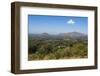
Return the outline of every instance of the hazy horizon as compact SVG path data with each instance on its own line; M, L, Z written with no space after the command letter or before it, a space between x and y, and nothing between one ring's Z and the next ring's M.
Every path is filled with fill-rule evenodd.
M56 34L64 33L75 32L82 33L87 35L88 33L88 18L86 17L82 17L68 16L51 16L47 15L49 16L43 15L29 15L28 18L28 28L29 26L28 30L29 32L27 33L32 34L43 34L41 33Z
M41 33L27 33L30 34L44 34L45 33L51 35L55 35L64 34L71 33L75 33L75 31L74 32L70 32L64 33L58 33L54 34L53 32L53 34L45 32ZM84 33L78 32L77 32L76 33L84 34L85 35L89 35Z
M59 33L50 33L46 32L43 32L39 33L28 33L31 34L41 34L45 33L52 34L61 34ZM70 32L60 32L63 33L70 33L74 32L86 34L86 33L74 31Z

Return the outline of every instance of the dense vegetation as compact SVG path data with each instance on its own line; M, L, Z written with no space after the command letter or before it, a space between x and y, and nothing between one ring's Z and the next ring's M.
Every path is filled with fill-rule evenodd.
M29 45L27 46L29 46L28 51L28 60L41 60L56 59L63 59L78 58L86 58L87 56L87 44L88 46L87 41L86 39L79 39L63 38L57 38L59 37L55 38L46 37L44 38L31 36L31 38L29 35L29 39L28 41Z

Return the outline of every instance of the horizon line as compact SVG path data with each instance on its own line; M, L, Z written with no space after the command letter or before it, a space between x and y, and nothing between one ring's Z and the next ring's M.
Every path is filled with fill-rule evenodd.
M44 32L40 33L27 33L30 34L41 34L45 33L54 35L67 33L73 33L71 32L67 32L57 33L53 33ZM74 32L83 34L88 35L88 33L80 32L72 31Z

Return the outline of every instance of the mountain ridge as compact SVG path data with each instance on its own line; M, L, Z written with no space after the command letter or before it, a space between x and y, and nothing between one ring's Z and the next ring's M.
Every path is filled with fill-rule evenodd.
M47 33L35 34L29 34L29 37L32 39L68 39L81 40L87 40L87 35L83 33L75 32L69 32L67 33L52 34Z

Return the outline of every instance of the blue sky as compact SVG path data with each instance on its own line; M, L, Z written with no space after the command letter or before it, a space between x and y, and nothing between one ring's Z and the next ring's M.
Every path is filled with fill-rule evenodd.
M88 17L84 17L70 16L52 16L46 15L48 16L44 15L29 15L28 18L28 27L29 33L38 34L43 33L56 34L63 33L74 32L78 32L86 34L88 33Z

